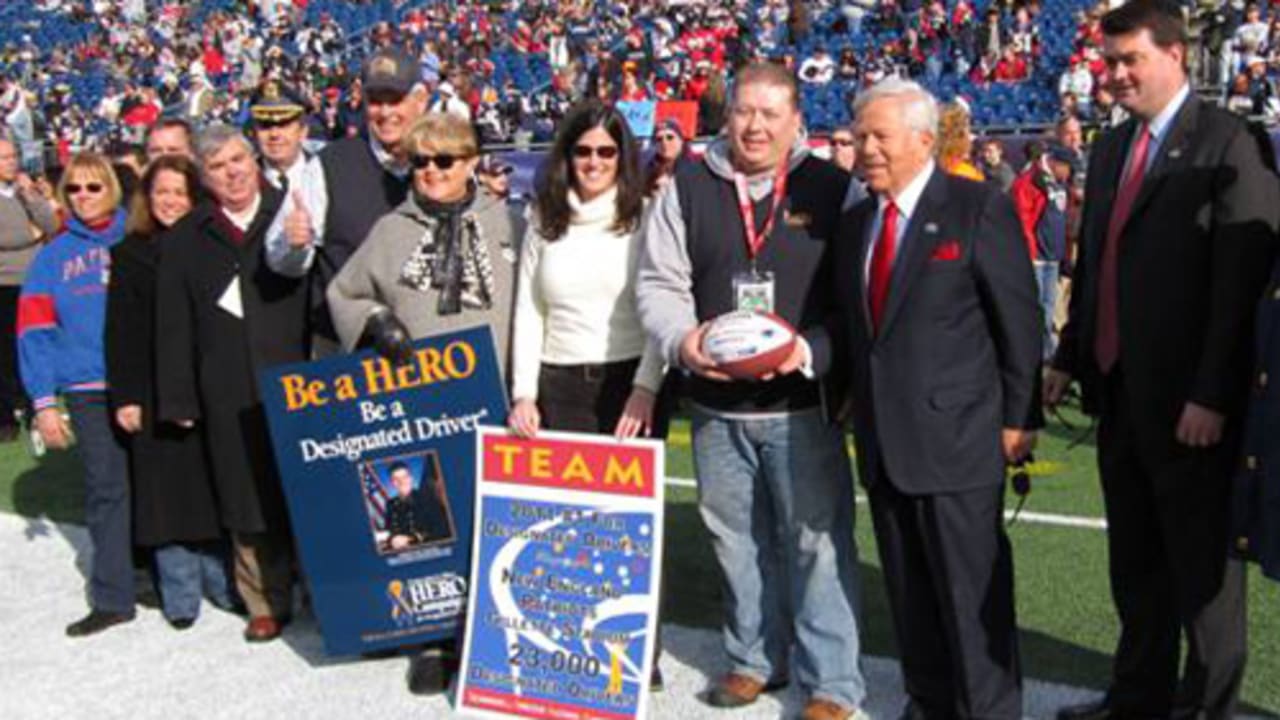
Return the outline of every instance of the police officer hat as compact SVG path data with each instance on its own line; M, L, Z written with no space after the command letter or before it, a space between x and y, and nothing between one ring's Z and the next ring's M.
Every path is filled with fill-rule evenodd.
M297 93L275 80L265 82L252 100L250 114L255 123L286 123L302 117L306 110L306 105Z

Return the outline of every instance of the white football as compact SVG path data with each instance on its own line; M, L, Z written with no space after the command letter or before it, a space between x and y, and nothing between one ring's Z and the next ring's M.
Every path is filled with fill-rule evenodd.
M740 379L755 379L774 371L790 354L796 341L795 331L784 319L771 313L748 311L734 311L715 318L704 333L702 348L703 353L728 375Z

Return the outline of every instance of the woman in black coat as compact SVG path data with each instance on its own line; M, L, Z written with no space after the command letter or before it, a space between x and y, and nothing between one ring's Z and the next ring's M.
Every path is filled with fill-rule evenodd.
M147 170L133 198L126 226L126 238L111 250L112 268L108 291L105 348L110 398L116 424L129 435L129 455L133 494L134 544L153 549L165 618L177 629L189 628L199 614L201 598L206 591L214 603L227 608L233 603L227 571L226 554L201 433L157 420L155 398L154 328L156 271L160 252L159 237L193 208L200 185L194 164L183 156L159 157Z

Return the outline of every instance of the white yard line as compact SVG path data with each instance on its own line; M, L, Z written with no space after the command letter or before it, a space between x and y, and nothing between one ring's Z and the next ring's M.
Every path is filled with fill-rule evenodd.
M1022 523L1101 530L1105 530L1107 526L1105 519L1089 517L1027 511L1018 512L1018 522ZM667 485L683 488L696 488L696 481L689 478L669 477L665 480ZM859 503L867 503L865 495L858 494L855 499ZM1006 510L1005 519L1011 519L1014 514L1013 510Z

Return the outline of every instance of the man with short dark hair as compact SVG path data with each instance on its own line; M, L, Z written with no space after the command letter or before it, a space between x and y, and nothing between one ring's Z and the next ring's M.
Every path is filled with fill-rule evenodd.
M413 498L414 490L412 473L404 462L396 462L390 466L388 476L397 494L387 502L386 511L387 549L394 551L402 550L421 542L426 537L422 519L418 516Z
M1242 119L1196 98L1186 75L1187 37L1180 6L1171 0L1131 0L1103 17L1104 49L1112 92L1132 117L1094 142L1069 317L1044 385L1045 402L1057 403L1072 379L1080 380L1086 411L1098 415L1098 461L1107 518L1111 588L1121 627L1108 693L1100 702L1061 710L1061 719L1149 717L1230 718L1234 712L1246 655L1243 571L1239 561L1228 559L1230 475L1238 459L1239 431L1250 390L1250 354L1254 309L1271 264L1280 212L1280 187L1263 159L1258 142ZM1178 671L1184 638L1187 657Z
M998 138L986 138L981 141L979 156L979 167L986 182L995 186L1002 192L1008 192L1016 179L1017 174L1004 157L1004 146Z
M849 127L838 127L832 131L830 136L831 162L846 172L853 173L855 161L852 132Z
M394 551L404 550L421 543L447 536L447 520L436 487L424 480L421 487L415 489L412 471L405 462L396 461L389 467L388 477L397 494L387 502L386 511L387 549Z
M833 349L839 346L839 334L827 325L833 290L826 258L850 181L848 174L810 154L802 135L795 77L782 66L756 63L738 73L725 138L712 143L702 161L680 164L646 221L636 289L641 321L669 362L692 373L685 388L693 409L693 455L699 486L699 507L723 573L726 603L723 639L732 668L704 697L714 707L740 707L754 702L762 693L785 684L793 671L806 693L805 720L841 720L859 715L866 688L858 666L857 557L853 539L852 478L841 429L831 418L843 393ZM726 312L759 308L778 314L800 333L793 353L773 372L760 381L732 380L703 352L702 341L712 320ZM788 658L794 641L794 671Z
M179 155L194 159L191 128L190 124L184 119L172 117L165 117L157 121L148 131L145 143L146 158L148 163L163 155Z

